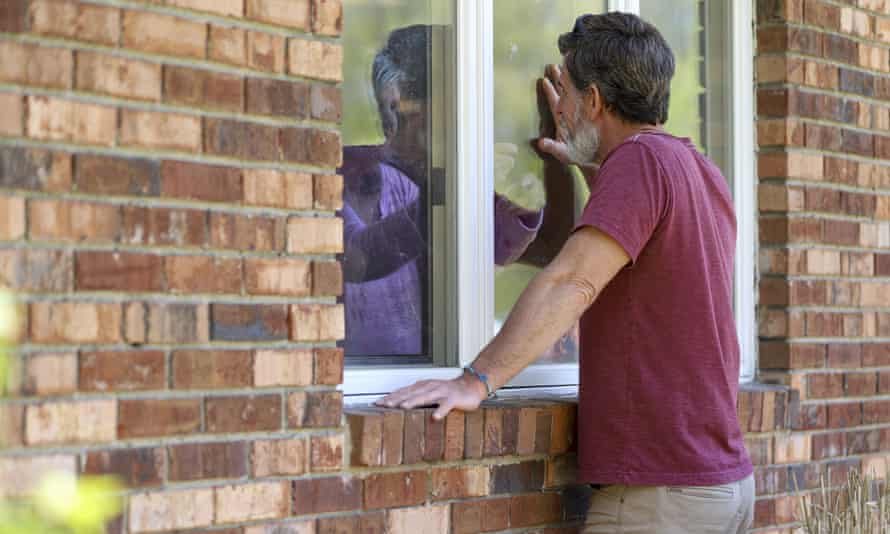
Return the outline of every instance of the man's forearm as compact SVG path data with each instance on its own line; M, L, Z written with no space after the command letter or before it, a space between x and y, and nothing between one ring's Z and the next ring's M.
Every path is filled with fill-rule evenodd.
M544 270L532 280L510 314L501 331L481 353L474 363L474 369L487 376L492 389L499 389L526 367L532 363L570 329L595 299L599 290L590 283L559 272Z

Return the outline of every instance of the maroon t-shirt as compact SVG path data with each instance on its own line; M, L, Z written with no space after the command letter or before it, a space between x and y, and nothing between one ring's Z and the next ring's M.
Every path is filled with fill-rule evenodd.
M605 288L581 319L579 458L581 480L590 483L640 485L716 485L743 479L753 471L739 426L736 409L739 374L739 350L732 306L736 226L729 186L717 167L697 151L690 141L659 132L634 135L611 152L590 184L591 196L577 227L592 226L613 237L632 259Z

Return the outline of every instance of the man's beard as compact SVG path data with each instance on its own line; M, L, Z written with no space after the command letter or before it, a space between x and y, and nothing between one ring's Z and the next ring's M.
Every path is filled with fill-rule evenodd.
M568 154L572 162L579 165L593 165L595 162L600 144L600 134L596 126L582 119L580 110L576 109L574 119L576 130L572 133L568 133L564 119L561 118L563 128L566 132L566 136L565 140Z

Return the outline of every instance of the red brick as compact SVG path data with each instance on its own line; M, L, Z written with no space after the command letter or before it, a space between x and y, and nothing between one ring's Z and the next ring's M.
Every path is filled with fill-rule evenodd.
M214 202L225 202L236 203L241 201L243 195L241 171L235 168L184 162L166 161L162 165L162 196Z
M248 387L252 386L253 364L252 354L248 351L214 351L182 350L174 352L172 359L172 371L173 387L179 389L237 388L242 387Z
M341 296L343 292L343 275L340 262L313 262L312 267L312 292L313 296Z
M15 405L7 403L7 404L0 406L0 446L14 447L24 445L25 441L24 433L25 429L24 420L24 415L25 405ZM4 484L0 484L0 494L3 494L5 489Z
M862 404L858 402L853 403L833 404L828 404L828 426L831 428L847 428L862 424L863 413L862 408Z
M331 427L339 427L341 423L343 404L343 397L341 392L337 391L306 392L305 408L303 414L302 424L298 426L296 417L297 413L289 411L288 416L288 427L304 427L308 428Z
M291 439L287 440L257 441L252 444L251 459L253 477L300 475L308 472L310 467L309 452L310 447L306 439Z
M836 432L827 434L816 434L812 436L812 460L823 460L827 458L838 457L844 455L845 445L845 433Z
M352 534L356 533L367 534L385 534L385 512L373 512L342 517L318 518L316 534Z
M484 421L484 410L481 409L476 411L465 414L465 450L464 459L477 459L481 458L483 453L485 436Z
M339 123L342 118L342 94L340 88L323 85L312 85L310 93L310 113L312 118L318 120Z
M144 317L140 317L142 323L149 325L145 335L148 342L166 344L207 342L209 337L208 332L209 325L207 305L197 304L173 303L149 303L147 313L147 324ZM128 317L128 325L138 317Z
M243 441L234 443L193 443L167 447L168 461L169 465L168 480L174 482L213 479L240 478L246 475L246 445Z
M11 41L1 41L0 46L0 56L18 58L17 61L6 62L0 66L0 80L7 82L59 89L68 89L72 88L73 56L71 51L66 49L45 47L36 45Z
M72 253L61 250L31 249L5 249L0 251L0 285L13 290L43 292L65 292L70 291L74 288L73 261Z
M77 387L77 357L75 353L39 353L32 355L25 360L25 367L21 392L25 395L32 396L46 396L73 393Z
M343 249L343 220L335 217L296 217L288 220L288 251L292 253L305 254L332 254L341 253Z
M512 528L524 527L556 522L562 520L562 510L559 495L554 493L543 493L517 496L512 497L510 508L510 524Z
M245 204L293 209L310 209L313 204L313 189L312 176L304 173L288 173L265 169L246 169L244 173L244 200Z
M165 149L189 152L200 152L202 147L202 133L201 118L194 116L180 114L124 109L121 113L120 144L124 146L137 146L145 148Z
M155 207L124 206L122 214L122 229L121 242L133 245L153 245L187 247L202 247L207 241L207 215L204 211L198 210L159 208Z
M495 407L489 407L484 410L485 417L484 430L484 454L486 457L493 456L497 456L502 453L503 437L503 409Z
M377 466L382 465L383 425L383 414L379 412L371 413L360 411L347 413L347 422L350 431L351 447L351 457L350 462L352 466Z
M325 436L312 436L311 441L311 464L313 472L324 472L339 471L344 465L343 459L344 455L344 438L343 434Z
M309 86L305 83L271 79L249 78L246 83L247 87L246 91L247 99L246 109L248 113L281 116L296 119L309 117Z
M844 393L844 387L843 374L839 373L820 374L814 373L807 376L807 381L808 389L807 393L810 398L821 398L842 397Z
M288 70L291 75L337 82L342 81L343 49L341 45L337 44L299 39L291 39L289 43L289 63Z
M204 58L207 38L207 25L166 15L139 11L125 10L122 27L122 43L124 47L150 53L182 57Z
M868 424L883 423L890 422L890 401L868 401L863 403L863 423Z
M27 96L27 133L29 137L47 141L58 141L110 147L114 145L117 131L117 113L115 108L40 96Z
M290 336L292 340L302 342L335 341L343 339L345 335L345 323L343 305L298 304L290 306Z
M163 259L158 255L118 252L78 252L75 257L76 261L76 282L78 290L156 292L164 290L162 263Z
M79 192L104 196L109 195L157 196L160 191L160 164L153 160L84 154L80 154L75 157L75 184Z
M836 31L840 29L840 8L836 6L827 4L818 0L805 0L804 5L805 20L808 24L829 30Z
M279 395L257 396L217 397L206 399L206 430L211 433L252 432L277 430L281 428L281 399Z
M6 111L0 119L0 135L7 136L18 137L24 135L24 101L22 96L18 94L0 94L0 106Z
M876 394L877 390L877 374L873 372L867 373L849 373L845 374L845 391L848 396L868 396Z
M169 290L175 293L217 293L242 294L241 280L242 270L241 260L237 258L223 258L208 256L169 256L164 259L166 278Z
M383 434L382 438L381 455L381 464L388 466L401 464L403 460L403 442L406 426L406 414L401 410L384 410L383 416L382 427Z
M211 337L215 340L238 341L266 341L287 339L288 332L287 319L287 305L265 304L225 304L217 303L211 305Z
M79 390L84 391L94 392L105 391L132 391L166 389L166 373L165 356L162 351L136 351L134 352L86 352L81 354L79 362Z
M275 481L217 488L215 492L215 522L220 523L232 523L264 519L283 518L289 516L290 500L290 483L283 481ZM258 534L262 533L271 534L280 530L277 528L258 531L254 528L248 528L245 534Z
M424 471L403 471L399 472L373 474L364 480L364 507L368 509L389 508L424 504L427 496L427 487L429 483L429 475Z
M209 35L208 53L211 60L238 66L246 66L247 62L247 57L246 34L245 30L240 28L233 28L211 25Z
M460 467L433 469L432 473L431 494L434 500L444 500L477 497L488 495L489 489L490 473L487 466L474 466L470 467Z
M87 452L84 473L88 475L112 475L118 477L120 481L128 487L135 488L156 487L161 485L164 477L164 453L162 448L139 448L137 449L121 449Z
M275 218L245 215L211 213L210 220L210 241L212 247L242 251L282 251L285 246L285 234L286 226L284 218Z
M342 0L313 0L312 5L312 29L314 33L322 35L337 36L341 34L343 23L343 11Z
M463 412L455 410L450 413L446 418L444 422L445 426L444 461L458 461L463 459L465 430L465 417Z
M146 493L132 495L129 499L128 508L128 515L129 521L128 532L145 532L187 529L211 525L214 518L214 490L210 488Z
M293 483L292 492L294 503L293 511L294 515L301 515L358 510L362 508L362 484L359 478L344 476L335 476L331 477L296 480Z
M431 462L441 461L444 455L445 437L445 425L443 420L438 421L432 418L433 410L428 409L423 411L426 421L424 429L424 446L423 457L424 461Z
M245 286L248 294L286 296L309 296L312 280L310 267L308 262L300 259L245 259Z
M203 107L234 112L239 112L243 110L245 97L244 92L244 83L242 77L203 70L167 65L164 69L163 83L164 87L164 101L192 107Z
M246 0L246 14L247 18L275 25L283 26L303 31L310 30L310 0Z
M94 401L48 403L27 406L25 416L25 437L28 445L47 445L77 443L111 442L116 438L117 412L117 405L115 400L92 400Z
M199 11L209 12L219 15L233 17L242 17L244 14L244 0L168 0L168 5Z
M120 341L121 319L121 308L119 304L114 304L87 302L32 302L29 311L30 340L35 343L68 343L85 344L116 343Z
M319 348L314 351L315 370L314 383L320 385L340 385L343 381L344 357L343 349L333 348Z
M121 400L119 408L118 439L127 439L187 434L199 431L201 424L201 399L168 399L166 400Z
M495 494L516 494L536 491L540 491L544 486L546 469L545 462L539 460L492 466L491 475L491 492Z
M862 357L862 349L861 345L854 343L849 343L845 344L832 344L828 346L828 367L856 368L861 367Z
M283 386L307 386L312 384L313 366L313 353L307 349L294 349L290 350L280 349L278 350L259 350L255 352L253 374L253 386L258 387Z
M247 31L246 41L247 66L252 69L275 73L284 73L286 64L285 59L285 55L286 39L282 36L252 31Z
M276 161L280 160L279 129L272 126L245 122L229 119L207 118L205 122L204 133L204 149L210 154L243 160Z
M31 2L29 15L30 29L32 33L112 46L117 46L120 36L120 10L116 8L62 0L36 0Z
M863 366L870 367L886 366L890 365L890 343L870 343L862 345L863 355Z
M27 10L27 5L25 0L9 0L0 7L0 31L13 33L17 33L25 31L25 22Z
M77 89L85 91L132 99L152 101L159 101L161 94L161 66L156 63L151 63L84 51L79 51L77 55L77 65L75 82Z

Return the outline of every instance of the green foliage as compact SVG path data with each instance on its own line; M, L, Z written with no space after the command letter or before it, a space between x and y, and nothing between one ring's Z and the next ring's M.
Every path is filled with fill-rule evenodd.
M72 473L49 473L40 483L35 493L28 499L0 500L0 534L99 534L103 532L105 524L120 513L122 505L119 495L123 488L116 479L109 477L83 477L79 479ZM12 293L0 288L0 398L4 395L9 379L11 357L21 324L19 308ZM0 436L0 445L4 437Z

